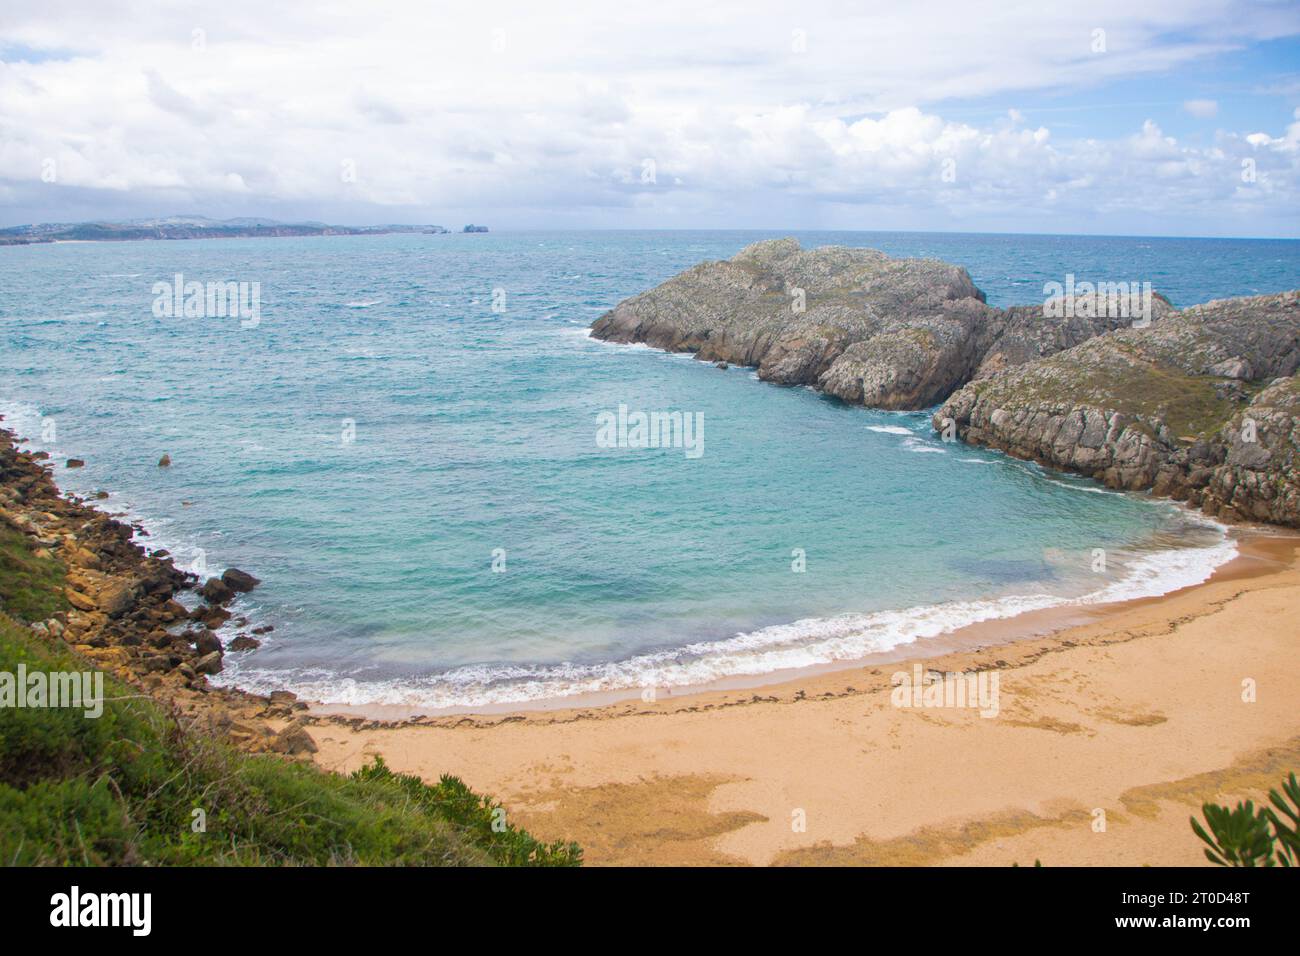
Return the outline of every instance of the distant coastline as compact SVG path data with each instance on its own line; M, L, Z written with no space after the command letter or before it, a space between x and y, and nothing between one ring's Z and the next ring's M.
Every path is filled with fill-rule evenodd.
M266 219L242 219L214 220L199 216L185 217L176 216L156 219L67 223L42 223L0 228L0 246L64 242L83 242L204 239L209 238L247 238L416 234L439 235L448 234L452 231L440 225L385 224L369 226L346 226L312 222L287 223ZM487 232L486 226L466 226L464 232Z

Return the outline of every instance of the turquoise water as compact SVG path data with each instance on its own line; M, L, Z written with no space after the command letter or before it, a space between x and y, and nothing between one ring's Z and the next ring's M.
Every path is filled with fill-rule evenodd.
M679 685L854 657L927 638L966 622L1054 604L1157 592L1202 578L1232 550L1218 529L1161 504L935 438L924 414L874 413L679 356L588 340L585 327L611 305L705 258L725 258L766 233L553 233L62 244L0 249L0 412L35 446L55 453L58 480L71 491L109 490L105 507L139 519L181 563L244 567L265 580L236 610L275 629L258 651L228 655L225 680L337 702L470 707L589 691ZM948 259L966 266L994 304L1041 301L1042 282L1076 276L1150 281L1178 304L1300 286L1300 242L832 233L799 235L806 246L831 242ZM237 319L155 317L153 283L186 280L260 282L260 324L245 329ZM690 457L683 448L602 448L596 441L597 415L619 408L703 415L703 455ZM1094 548L1107 550L1106 571L1094 571ZM65 471L65 456L86 458L85 469Z

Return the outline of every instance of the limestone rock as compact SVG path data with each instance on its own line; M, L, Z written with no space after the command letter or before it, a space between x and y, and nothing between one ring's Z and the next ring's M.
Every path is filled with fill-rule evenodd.
M949 397L932 419L936 430L951 424L960 438L1094 477L1112 487L1155 492L1192 503L1212 515L1300 526L1300 484L1296 455L1300 440L1300 291L1213 302L1168 314L1146 327L1111 330L1058 353L973 381Z

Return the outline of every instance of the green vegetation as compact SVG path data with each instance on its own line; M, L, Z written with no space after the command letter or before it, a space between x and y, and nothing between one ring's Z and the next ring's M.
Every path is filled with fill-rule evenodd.
M61 707L6 708L0 721L0 865L580 865L582 851L573 843L543 844L505 821L501 808L450 776L429 787L416 777L394 774L380 761L348 777L268 755L246 755L213 738L186 729L158 703L105 674L103 715L92 720L81 709ZM18 621L46 618L62 601L62 573L56 563L27 554L25 542L6 531L0 539L0 590L9 613L0 613L0 671L88 671L94 667L60 642L40 639Z
M58 561L51 557L39 557L30 550L23 534L0 523L0 609L21 620L31 622L47 619L67 606L64 594L64 569Z
M1270 790L1269 797L1273 807L1255 808L1253 801L1239 802L1234 809L1207 803L1201 807L1210 833L1193 817L1190 821L1193 832L1210 847L1204 851L1207 859L1218 865L1232 867L1291 867L1300 865L1300 785L1293 771L1282 785L1282 791Z
M1175 436L1200 436L1215 432L1242 407L1218 394L1214 385L1227 380L1187 374L1173 367L1114 359L1086 364L1073 357L1067 358L1051 357L1029 372L992 378L978 384L982 393L1010 408L1035 402L1082 405L1163 421Z
M430 786L414 775L393 773L378 755L374 763L354 773L351 778L360 782L389 784L400 788L413 804L435 814L454 820L465 828L479 846L487 850L494 860L504 865L570 866L581 862L581 850L575 842L542 844L506 820L505 810L499 803L476 794L457 777L443 774L436 786Z

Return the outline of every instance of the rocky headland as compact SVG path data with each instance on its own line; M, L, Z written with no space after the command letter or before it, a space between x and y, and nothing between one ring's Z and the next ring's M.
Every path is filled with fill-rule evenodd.
M710 361L756 367L760 378L779 384L807 385L851 403L882 409L923 409L942 403L932 422L940 433L1096 478L1113 487L1147 491L1186 501L1223 520L1254 520L1300 527L1300 478L1296 472L1296 449L1300 436L1300 292L1218 301L1178 311L1162 295L1151 295L1147 314L1137 315L1096 290L1075 298L1066 309L1042 304L993 309L964 268L935 260L895 259L875 250L829 247L807 250L788 238L752 244L728 261L705 262L619 304L593 324L592 336L609 342L638 342Z

